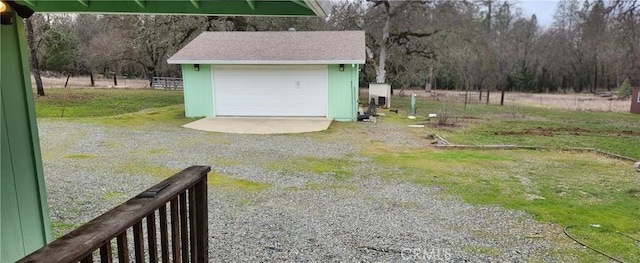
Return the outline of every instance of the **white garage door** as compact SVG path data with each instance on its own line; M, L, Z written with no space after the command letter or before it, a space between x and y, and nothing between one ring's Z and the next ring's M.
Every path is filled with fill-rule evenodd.
M255 65L249 66L241 65L213 66L214 105L216 116L327 116L328 98L328 76L326 65Z

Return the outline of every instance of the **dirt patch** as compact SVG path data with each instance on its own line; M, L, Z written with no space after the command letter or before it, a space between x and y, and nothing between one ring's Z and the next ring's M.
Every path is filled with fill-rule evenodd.
M425 127L427 127L435 130L442 131L451 132L457 129L460 129L465 127L465 126L458 123L452 124L448 124L442 125L435 123L437 122L434 122L430 123L419 123L425 125Z
M540 127L533 129L527 129L520 131L506 131L494 132L494 135L513 136L527 135L549 137L559 135L568 135L566 134L577 136L593 135L614 136L640 136L640 132L633 131L629 130L618 131L612 130L591 130L580 128L545 128Z
M441 131L452 131L458 129L464 128L468 126L468 124L472 124L485 123L486 121L485 119L469 116L460 116L458 117L451 117L450 123L442 125L437 123L437 119L428 119L422 122L416 123L419 125L423 125L429 128Z

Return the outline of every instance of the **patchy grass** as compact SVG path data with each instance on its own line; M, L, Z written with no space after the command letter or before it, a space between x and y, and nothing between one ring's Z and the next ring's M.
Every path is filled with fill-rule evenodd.
M358 139L369 141L362 152L380 168L402 172L377 173L384 178L412 182L416 184L441 187L445 193L454 195L469 203L499 205L506 208L527 211L538 220L563 226L576 225L569 230L573 235L591 245L632 263L640 257L640 252L633 240L617 232L640 238L640 178L629 163L592 154L560 151L494 150L445 150L415 147L393 148L381 141L371 139L360 123L342 123L334 122L326 132L292 136L309 136L320 141L354 141ZM519 106L469 105L465 108L459 104L428 101L418 98L418 119L408 120L409 98L394 98L391 105L400 110L397 114L379 108L386 116L379 121L397 124L399 129L408 124L425 123L429 132L434 132L455 144L511 144L554 147L592 147L640 160L640 116L628 113L580 112ZM90 122L119 126L135 126L149 124L179 125L192 121L183 117L182 92L145 90L73 90L65 114L77 121ZM264 168L286 174L305 172L329 175L339 180L354 177L354 170L361 166L361 162L329 158L300 157L268 164ZM269 188L269 184L239 179L211 172L208 181L210 187L232 191L256 192ZM176 171L135 159L118 167L124 173L153 175L161 179L173 175ZM37 117L59 117L63 90L50 90L48 96L36 99ZM580 249L567 239L555 237L544 237L568 246L561 251L580 262L601 262L603 258L585 249ZM453 114L453 125L439 126L427 121L426 114L435 112L447 106ZM346 184L323 185L310 183L300 189L306 190L323 189L358 190ZM492 255L502 253L497 250L481 247L467 247L473 253ZM243 165L243 163L228 159L221 159L211 162L218 165ZM95 156L81 154L65 156L71 159L91 158ZM54 222L54 229L70 229L76 227ZM198 143L202 138L184 138L180 143ZM148 154L167 154L167 149L151 149ZM232 141L212 135L210 139L225 143ZM409 132L424 133L420 128ZM590 227L597 223L600 228Z
M584 153L549 151L502 150L425 150L398 152L376 147L374 152L364 152L380 165L400 168L403 173L386 176L390 178L404 180L420 184L442 187L447 192L461 197L465 202L477 204L496 204L511 209L527 211L540 221L551 222L564 226L569 225L581 226L572 230L576 236L586 238L588 243L631 262L640 257L640 251L630 239L615 233L617 231L640 237L640 199L637 195L635 186L640 185L640 179L633 170L630 163L606 158L592 153ZM587 252L577 254L582 262L597 262L602 259ZM597 231L583 227L598 223L602 228Z
M301 158L298 158L286 160L286 162L275 162L268 164L265 168L272 171L277 171L286 174L293 174L299 172L306 172L320 174L327 174L338 180L342 180L351 177L353 173L352 169L356 164L352 161L342 159L332 158L325 159L312 157L305 157Z
M141 126L155 124L176 126L180 126L195 120L184 117L184 105L172 105L174 106L169 106L158 108L145 109L134 113L127 113L113 116L109 116L90 118L81 118L76 120L83 122L89 122L115 126L124 126L128 127L137 126Z
M449 103L428 101L418 97L417 104L419 109L417 121L412 122L424 121L428 113L436 113L440 108L449 107L454 113L454 126L446 126L428 125L430 129L454 144L513 144L525 146L570 147L582 147L595 148L633 158L640 159L640 127L640 116L629 113L595 112L579 112L564 110L536 108L532 107L517 107L518 115L514 116L509 106L485 105L468 105L465 109L462 105ZM394 98L391 104L400 109L399 114L387 113L386 121L408 125L411 121L404 117L409 108L410 102L408 98Z
M132 159L128 162L117 166L114 168L117 169L119 173L127 174L135 176L138 175L147 175L152 176L160 180L167 178L175 174L181 170L177 170L166 168L168 167L154 165L148 162L141 160Z
M96 155L86 154L74 154L72 155L66 155L65 158L72 159L85 159L94 158L98 157Z
M211 161L211 162L214 166L218 165L219 166L238 166L246 164L242 161L236 159L226 158L217 158Z
M223 175L213 172L209 172L207 182L209 186L214 188L221 189L229 191L237 191L254 192L263 190L269 187L269 184L260 182L256 182L240 179L233 178L228 176Z
M500 255L503 253L498 249L493 247L487 246L475 246L467 245L462 248L467 252L473 254L480 254L495 257Z
M341 184L321 184L309 182L307 182L304 187L303 189L306 190L325 190L329 189L332 190L340 190L357 191L357 187L351 185Z
M108 200L118 200L125 201L128 196L125 194L121 192L117 191L107 191L109 192L105 193L104 198Z
M51 223L52 233L52 237L54 240L59 238L70 232L75 229L81 226L83 224L76 224L68 223L60 221L52 221Z
M160 148L156 148L158 149L153 149L149 150L149 154L165 154L169 153L169 150L168 149Z
M110 116L122 114L136 112L144 109L164 107L183 103L183 98L182 91L175 91L132 89L71 89L67 95L68 90L60 89L49 89L44 97L35 96L34 98L37 117L60 117L64 104L64 117L87 117Z

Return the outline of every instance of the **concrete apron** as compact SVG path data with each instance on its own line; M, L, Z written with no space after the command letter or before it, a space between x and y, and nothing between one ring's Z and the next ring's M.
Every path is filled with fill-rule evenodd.
M276 134L299 133L313 132L327 130L333 120L328 118L298 117L213 117L211 118L205 118L183 125L182 127L198 130L227 133L248 134Z

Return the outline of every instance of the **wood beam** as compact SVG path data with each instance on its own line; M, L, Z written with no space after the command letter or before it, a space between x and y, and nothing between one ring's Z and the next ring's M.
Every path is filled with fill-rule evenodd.
M88 8L89 6L89 0L77 0L79 3Z
M246 0L247 3L251 9L251 10L255 10L255 0Z
M36 7L36 0L23 0L23 1L28 7L32 8L32 9Z
M306 8L309 8L304 2L303 0L290 0L294 3L297 4Z
M144 9L145 8L145 4L144 0L134 0L135 3L139 6Z
M197 9L200 9L199 1L197 0L190 0L191 4Z

